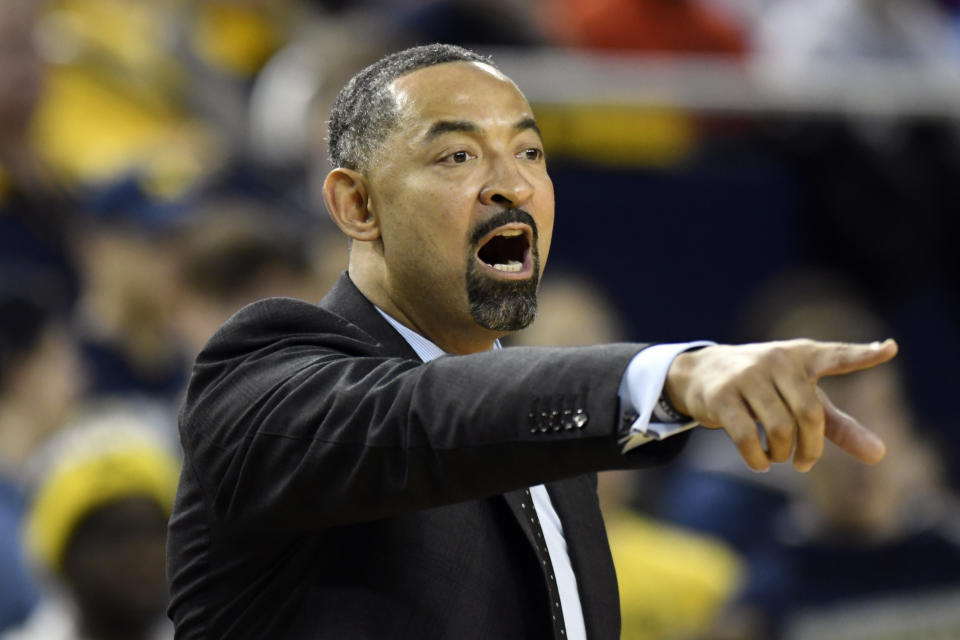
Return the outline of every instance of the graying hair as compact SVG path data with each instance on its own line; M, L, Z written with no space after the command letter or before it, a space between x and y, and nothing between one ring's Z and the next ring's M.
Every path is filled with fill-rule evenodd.
M328 146L331 166L363 171L368 167L375 152L399 122L395 102L388 88L394 80L418 69L450 62L479 62L494 66L490 58L461 47L447 44L432 44L410 48L385 56L352 77L338 95L331 110L328 128Z

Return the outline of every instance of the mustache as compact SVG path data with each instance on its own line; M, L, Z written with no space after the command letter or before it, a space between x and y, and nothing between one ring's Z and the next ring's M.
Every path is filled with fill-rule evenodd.
M533 245L532 250L536 250L538 235L538 230L536 222L530 214L524 210L519 208L509 208L499 211L490 218L479 224L471 233L470 240L471 245L476 246L479 241L485 236L497 228L510 223L524 223L531 227L533 235Z

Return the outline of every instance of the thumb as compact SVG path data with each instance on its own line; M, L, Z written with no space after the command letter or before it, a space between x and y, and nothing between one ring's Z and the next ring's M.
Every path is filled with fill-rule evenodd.
M884 457L886 448L884 443L878 436L858 422L855 418L837 408L823 391L817 386L816 391L823 406L825 415L825 436L842 450L866 464L874 464L878 462Z
M818 342L814 344L813 351L808 362L808 370L814 379L830 375L841 375L873 367L891 359L898 353L898 345L892 338L882 342L876 342L867 344L855 343Z

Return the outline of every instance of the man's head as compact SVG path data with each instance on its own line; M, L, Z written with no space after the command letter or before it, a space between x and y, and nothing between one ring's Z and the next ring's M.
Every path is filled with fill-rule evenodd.
M456 46L432 45L394 53L360 72L345 86L332 109L329 132L330 155L334 168L324 184L324 197L332 218L353 241L349 273L361 291L381 308L449 351L461 353L488 348L494 337L529 325L535 313L537 284L550 246L554 211L553 188L546 170L542 141L529 104L514 84L482 56Z

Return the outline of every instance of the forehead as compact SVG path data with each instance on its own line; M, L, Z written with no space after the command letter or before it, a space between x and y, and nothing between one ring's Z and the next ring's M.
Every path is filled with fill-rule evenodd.
M474 121L483 129L500 125L512 127L519 121L533 117L532 109L523 95L511 80L489 65L473 62L456 62L436 65L417 70L399 78L392 83L390 88L396 102L401 121L401 128L414 132L438 120Z

